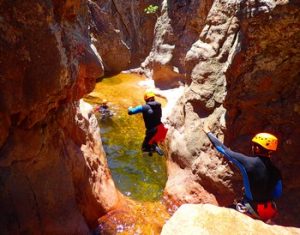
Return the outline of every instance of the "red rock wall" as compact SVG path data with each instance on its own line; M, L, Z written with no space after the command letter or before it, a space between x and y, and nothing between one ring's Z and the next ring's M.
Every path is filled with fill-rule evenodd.
M186 82L186 76L190 75L184 58L194 42L198 39L200 33L205 25L205 21L208 13L213 3L213 0L207 0L203 1L162 1L161 8L161 14L156 25L153 46L151 52L142 64L143 67L147 76L153 78L157 87L164 89L172 87L176 87L181 83Z
M95 124L91 125L80 113L77 100L93 89L96 78L103 76L103 67L91 50L87 29L87 9L85 1L45 1L41 0L15 1L0 1L0 139L0 231L4 234L17 234L21 233L40 234L87 234L98 218L113 206L117 200L117 193L108 170L107 165Z
M247 1L239 2L218 0L213 2L185 2L183 8L190 15L202 13L204 21L197 26L198 38L189 33L177 30L178 13L174 14L172 8L179 5L179 1L164 1L162 15L160 19L160 31L156 31L153 51L145 61L146 70L159 82L160 71L171 71L175 80L180 76L185 83L185 91L169 119L168 149L169 155L169 177L165 191L167 198L177 202L209 202L215 204L226 205L232 202L234 198L241 196L241 178L237 169L227 162L212 148L206 136L201 130L204 121L210 123L215 134L234 150L249 153L251 137L258 131L271 131L278 135L280 142L278 153L274 157L274 161L282 171L284 183L284 195L279 202L281 213L277 223L299 226L298 203L296 202L300 191L298 176L299 160L299 104L299 27L299 3L295 1ZM177 44L178 38L192 41L181 46ZM192 29L192 21L187 20L184 29ZM165 87L174 85L166 82ZM193 5L202 10L196 11ZM177 71L173 66L178 66Z
M254 134L261 131L267 131L275 134L279 139L278 153L272 158L281 170L283 177L284 195L279 203L282 212L281 218L287 224L292 223L299 224L300 218L298 214L299 208L300 184L299 175L300 161L299 157L300 151L298 147L300 143L300 114L299 110L300 96L300 4L292 1L288 4L279 5L270 12L266 14L267 9L257 4L242 4L242 11L239 16L241 27L241 33L240 48L227 72L227 94L224 103L227 112L226 121L228 128L225 134L226 141L237 149L245 150L250 147L247 143ZM253 12L251 18L249 12Z

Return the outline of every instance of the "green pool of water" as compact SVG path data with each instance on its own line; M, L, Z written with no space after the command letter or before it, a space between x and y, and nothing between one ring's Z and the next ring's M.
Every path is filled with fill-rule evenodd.
M135 106L144 103L143 98L144 89L136 84L144 78L140 76L132 74L121 74L116 76L104 79L96 85L95 90L84 99L92 104L99 103L104 99L107 99L110 110L115 114L110 117L102 119L99 114L95 115L98 117L101 132L101 136L104 149L107 155L108 164L112 174L115 184L122 193L136 200L145 201L153 201L157 200L161 197L167 178L165 158L153 153L153 156L143 156L141 150L141 145L144 137L145 129L141 114L133 115L129 116L126 109L130 106Z

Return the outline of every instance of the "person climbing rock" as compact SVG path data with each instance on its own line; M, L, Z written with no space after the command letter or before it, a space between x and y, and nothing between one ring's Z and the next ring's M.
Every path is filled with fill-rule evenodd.
M236 166L240 169L243 177L244 191L244 198L235 205L235 209L252 217L269 223L278 213L274 200L279 198L282 194L282 181L281 174L278 168L275 167L271 161L271 156L273 152L277 150L278 140L274 135L267 133L257 133L252 139L252 156L248 156L231 150L222 143L212 134L208 125L204 123L203 130L217 150Z
M128 109L128 114L130 115L140 113L142 113L146 129L145 137L142 146L142 152L148 152L151 157L152 152L156 151L159 155L163 155L163 151L158 147L157 143L164 140L167 132L167 130L164 126L161 121L162 111L161 104L155 100L155 96L154 92L150 90L146 90L144 94L144 99L147 104L135 106L134 108L130 107Z

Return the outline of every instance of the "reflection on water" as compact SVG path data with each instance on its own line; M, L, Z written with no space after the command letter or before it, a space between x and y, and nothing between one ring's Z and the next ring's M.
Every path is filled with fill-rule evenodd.
M155 154L151 157L142 155L140 148L143 138L144 130L143 132L143 127L137 128L139 127L132 128L128 125L144 124L137 121L139 120L126 120L127 118L123 119L117 116L109 118L112 120L104 120L100 121L101 134L102 138L102 143L107 156L109 167L112 173L112 176L116 185L122 193L134 199L146 201L159 199L165 184L166 178L166 172L164 158ZM129 119L133 116L129 116L128 119Z
M170 217L166 210L165 206L160 202L147 202L139 203L127 200L126 206L124 206L120 209L115 210L100 218L99 223L100 224L95 234L104 234L108 235L112 234L145 235L150 235L160 234L162 227L168 218Z

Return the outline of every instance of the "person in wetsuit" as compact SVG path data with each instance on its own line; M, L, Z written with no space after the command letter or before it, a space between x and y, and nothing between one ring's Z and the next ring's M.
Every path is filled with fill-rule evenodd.
M146 104L142 105L139 105L133 108L131 106L128 110L128 114L130 115L140 113L144 114L143 115L143 119L145 124L146 130L145 136L144 140L142 144L142 151L151 153L152 151L156 151L161 155L163 155L162 151L158 148L156 144L151 144L149 143L151 140L155 135L157 133L158 127L163 126L162 121L161 123L162 111L161 105L159 102L155 101L155 95L153 91L147 90L144 95L144 99L146 103Z
M106 99L103 99L101 104L100 105L96 105L93 109L94 114L95 113L99 113L100 115L101 120L106 120L108 118L112 117L114 115L112 111L109 109L108 102Z
M242 174L245 192L244 193L244 199L240 202L236 204L236 209L239 211L247 214L254 218L260 219L264 221L267 221L275 217L277 213L277 209L274 200L279 198L282 193L282 180L280 171L275 167L271 161L271 154L277 149L278 141L274 135L267 133L260 133L254 136L252 140L252 150L253 156L248 156L241 153L235 152L229 149L214 136L207 125L204 125L203 129L214 146L214 147L230 161L239 168Z

